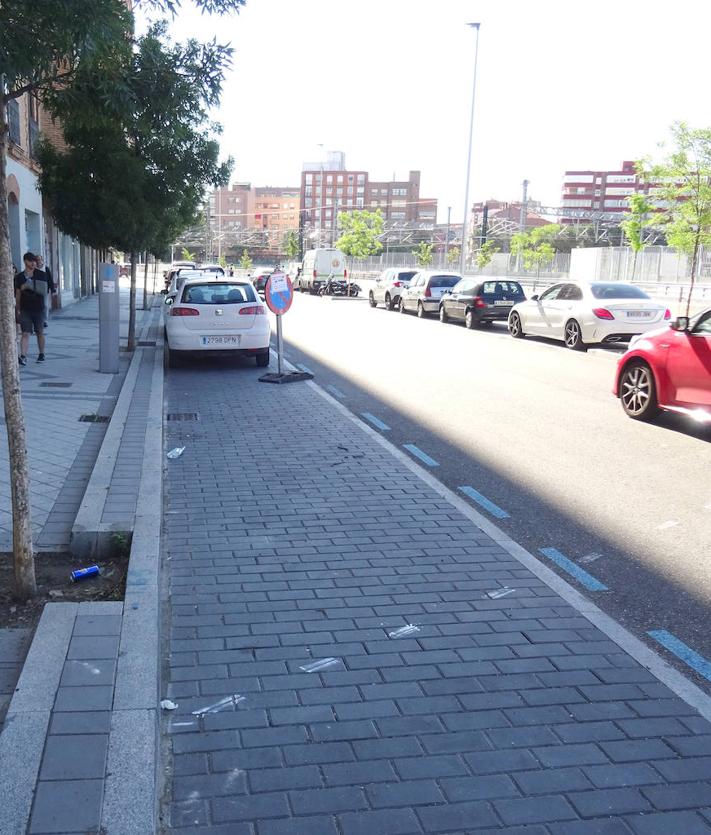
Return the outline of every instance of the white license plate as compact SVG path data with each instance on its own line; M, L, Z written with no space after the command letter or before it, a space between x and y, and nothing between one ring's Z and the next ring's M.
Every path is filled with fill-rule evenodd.
M494 302L494 306L513 306L514 302L513 301L501 300L495 300Z
M649 318L653 315L651 312L643 311L627 311L627 318Z
M240 335L222 335L220 336L201 336L201 343L204 345L218 345L235 346L240 344Z

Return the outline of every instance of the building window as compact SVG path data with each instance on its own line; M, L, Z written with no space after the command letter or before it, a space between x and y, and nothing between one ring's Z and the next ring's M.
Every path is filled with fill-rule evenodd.
M395 196L406 196L407 194L407 189L401 188L393 188L392 191L392 195Z
M365 175L363 174L359 174L358 177L358 184L364 184L365 182Z
M329 174L329 175L326 176L326 183L328 184L332 184L333 182L333 176Z
M358 209L362 209L364 204L364 202L363 197L358 196L356 200L356 205Z
M348 175L348 183L351 184L354 182L354 175Z

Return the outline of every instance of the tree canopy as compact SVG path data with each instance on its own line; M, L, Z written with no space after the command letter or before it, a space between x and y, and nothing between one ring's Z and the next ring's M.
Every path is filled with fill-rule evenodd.
M335 243L336 248L340 249L345 255L354 258L363 258L380 253L383 247L379 239L383 231L383 217L380 211L372 212L365 210L358 210L339 214L339 223L341 230L341 235Z

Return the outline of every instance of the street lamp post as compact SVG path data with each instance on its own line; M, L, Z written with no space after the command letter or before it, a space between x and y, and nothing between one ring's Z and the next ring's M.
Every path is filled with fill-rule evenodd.
M476 35L474 57L474 64L470 121L469 142L468 147L465 191L464 208L462 231L462 242L460 254L460 274L464 275L467 251L467 228L469 209L469 194L471 163L471 155L473 136L474 116L476 85L478 50L480 22L467 23L469 27L475 29Z
M446 266L448 262L448 255L450 235L451 215L451 207L447 207L447 220L446 233L444 253L444 266Z

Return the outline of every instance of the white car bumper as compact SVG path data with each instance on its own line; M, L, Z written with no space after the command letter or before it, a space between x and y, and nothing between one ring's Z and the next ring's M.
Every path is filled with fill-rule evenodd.
M615 337L621 341L627 341L630 337L660 328L665 324L664 320L646 321L625 321L618 319L612 320L596 320L583 327L583 341L588 344L601 343L607 341L616 341Z

